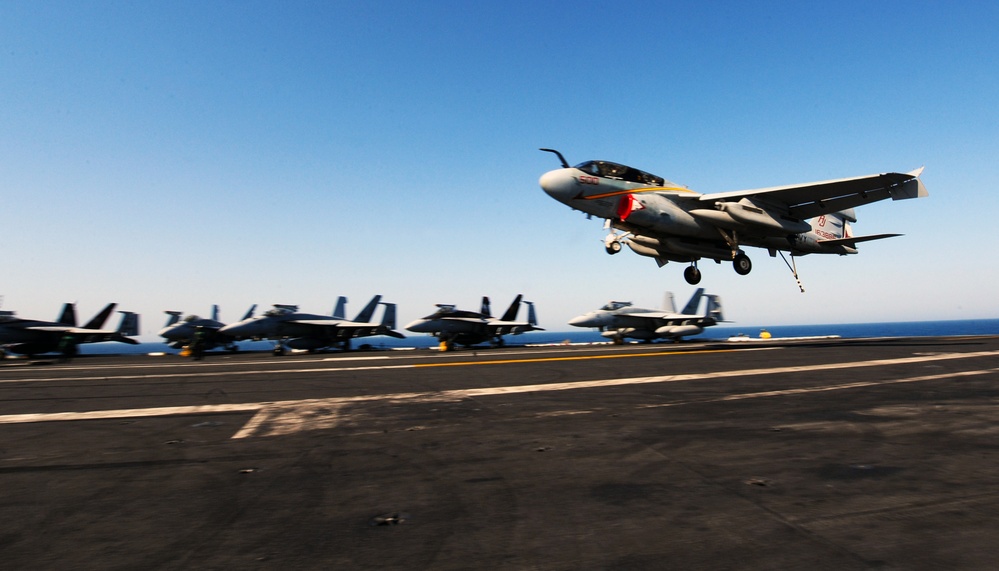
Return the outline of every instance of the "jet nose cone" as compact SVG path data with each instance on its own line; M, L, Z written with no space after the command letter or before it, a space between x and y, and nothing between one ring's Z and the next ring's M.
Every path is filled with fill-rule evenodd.
M406 325L405 329L412 332L426 332L429 330L427 328L428 324L427 320L421 319L413 321Z
M573 326L582 327L586 327L590 326L591 318L590 314L585 314L573 318L569 320L568 324Z
M542 189L551 197L561 202L566 203L574 197L576 193L576 181L569 172L573 169L560 169L547 172L540 177L539 182Z

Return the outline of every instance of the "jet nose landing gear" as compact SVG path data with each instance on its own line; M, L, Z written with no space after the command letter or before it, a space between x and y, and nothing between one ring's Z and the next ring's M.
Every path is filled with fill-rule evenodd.
M622 240L626 238L628 234L618 234L610 227L608 218L607 224L604 225L608 232L604 239L604 244L606 252L611 255L616 254L622 250Z

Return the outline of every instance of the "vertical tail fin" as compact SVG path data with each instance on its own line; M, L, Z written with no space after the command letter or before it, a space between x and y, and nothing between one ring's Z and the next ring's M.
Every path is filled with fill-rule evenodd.
M524 303L528 305L528 323L532 326L537 326L537 321L534 303L529 301L524 301Z
M348 299L344 296L339 296L335 307L332 313L332 317L337 319L346 320L345 307Z
M674 296L672 292L667 291L664 295L664 299L662 309L671 313L676 313L675 301Z
M396 303L382 303L385 307L382 320L381 325L391 329L396 329Z
M684 315L696 315L702 297L704 292L704 288L698 288L694 293L681 312Z
M122 317L121 321L117 330L118 333L124 336L135 336L139 335L139 315L136 313L125 311L121 311Z
M244 320L248 319L252 317L254 313L256 308L256 304L253 304L246 313L243 317L242 320Z
M813 218L810 222L813 232L817 234L820 238L827 240L832 240L852 237L852 231L850 224L857 221L853 208L845 210L824 215Z
M501 318L502 321L514 321L516 318L522 298L522 294L518 294L513 301Z
M491 311L490 302L489 297L483 296L481 303L480 312L484 317L491 317Z
M76 327L77 323L77 319L75 311L75 303L65 303L57 321L59 324L66 325L73 327Z
M84 325L84 328L89 329L101 329L116 306L116 303L110 303L100 312L91 319L88 323Z
M371 322L372 317L376 308L380 301L382 295L375 295L361 311L354 320L356 322L363 323L367 323Z
M717 295L709 294L707 296L706 317L712 318L717 322L722 322L724 319L721 298Z
M212 310L211 319L214 321L218 322L219 320L219 307L217 304L212 306Z
M167 321L164 327L168 327L173 325L177 323L180 319L182 312L176 311L167 311L163 312L170 316Z

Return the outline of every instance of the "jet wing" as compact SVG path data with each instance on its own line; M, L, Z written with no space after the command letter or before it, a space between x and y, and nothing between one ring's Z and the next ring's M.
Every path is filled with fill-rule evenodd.
M302 325L321 327L339 327L351 323L349 322L333 319L324 320L318 319L296 319L294 320L287 320L283 323Z
M300 319L298 320L289 320L284 323L288 323L332 330L345 333L337 337L360 337L378 335L384 335L399 338L405 338L405 336L380 324L374 323L362 323L332 319L328 320L312 319Z
M485 325L487 330L493 335L510 333L515 331L519 332L534 331L541 331L545 330L527 322L521 322L494 320Z
M338 325L338 329L348 334L347 337L362 337L379 335L383 335L401 339L405 339L405 335L393 330L386 326L378 323L366 323L344 322Z
M26 330L66 334L84 338L83 342L91 343L95 342L114 341L130 344L139 344L139 341L124 336L117 330L90 329L86 328L60 326L35 326L23 328Z
M856 243L901 236L901 234L890 233L892 234L884 234L860 236L854 236L836 239L819 240L819 244L836 245L848 245L846 246L854 247Z
M666 325L678 325L683 324L696 323L703 319L703 315L687 315L668 312L664 312L649 311L647 312L641 312L622 314L616 316L617 322L620 326L645 328L650 327L660 327Z
M678 314L671 312L658 312L650 311L648 312L636 312L619 315L618 317L632 317L650 319L688 319L698 316Z
M742 198L760 198L785 203L789 208L789 214L802 220L890 198L897 200L929 196L928 192L919 178L923 167L908 173L887 173L793 185L700 195L697 200L704 202L733 201Z
M117 332L113 330L109 330L91 329L66 326L37 326L25 327L24 330L57 333L61 333L77 335L109 335Z

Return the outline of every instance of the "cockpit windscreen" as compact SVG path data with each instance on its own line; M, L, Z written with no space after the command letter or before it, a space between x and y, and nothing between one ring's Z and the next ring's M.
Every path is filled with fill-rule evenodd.
M649 186L664 186L664 179L646 172L623 165L607 161L588 161L575 166L575 168L592 175L600 177L627 181L641 184Z

